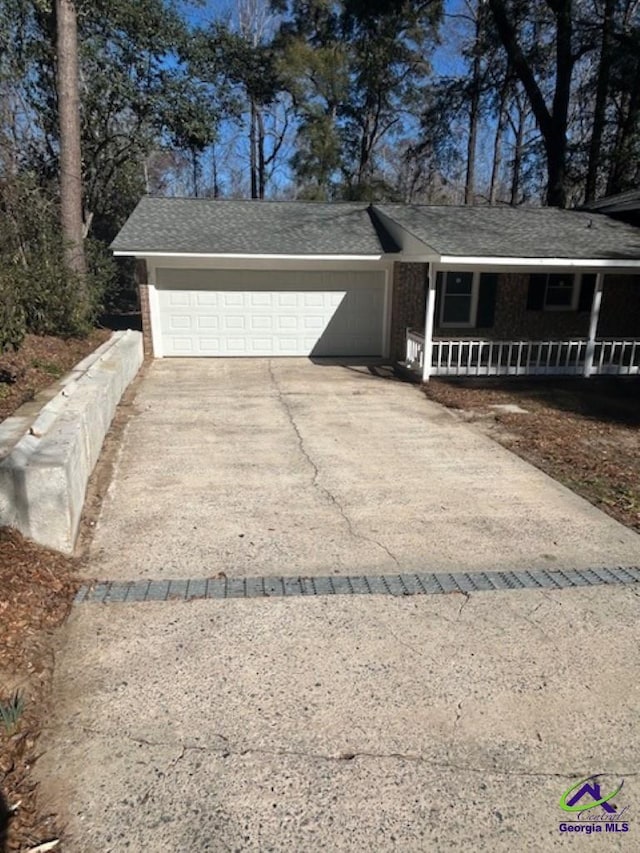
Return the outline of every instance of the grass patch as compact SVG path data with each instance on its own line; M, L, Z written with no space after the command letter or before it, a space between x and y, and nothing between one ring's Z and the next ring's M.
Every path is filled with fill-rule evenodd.
M17 690L9 699L0 702L0 723L4 729L5 733L9 736L13 735L18 729L25 705L24 698Z
M32 360L31 366L35 369L40 371L54 378L59 378L64 374L64 370L59 363L42 359L37 359Z

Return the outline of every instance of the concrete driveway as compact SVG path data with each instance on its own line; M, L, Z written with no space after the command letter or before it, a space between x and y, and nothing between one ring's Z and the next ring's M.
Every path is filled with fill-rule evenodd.
M471 430L445 409L430 402L414 386L374 376L365 368L314 365L303 359L161 360L153 363L139 392L116 472L94 540L92 574L117 579L207 576L223 571L227 576L362 573L391 571L592 566L638 561L638 537L489 439Z
M592 773L607 773L602 785L625 783L615 806L630 809L629 833L608 834L607 849L637 849L640 826L633 824L638 800L640 596L635 586L395 597L378 595L78 604L67 623L57 661L52 723L38 764L44 792L68 819L65 851L403 851L583 849L582 833L559 831L569 816L557 805L564 790ZM494 570L638 564L640 538L425 399L416 388L360 370L292 361L156 361L141 384L93 542L87 573L104 580L290 575L365 574L419 570Z

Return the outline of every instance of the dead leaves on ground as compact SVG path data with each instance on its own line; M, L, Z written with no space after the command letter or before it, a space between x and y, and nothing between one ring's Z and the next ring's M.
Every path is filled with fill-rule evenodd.
M18 688L25 698L25 706L15 732L10 734L0 726L0 792L9 809L19 801L19 807L8 818L7 851L24 851L51 840L57 836L54 817L39 813L31 767L37 758L37 740L46 711L53 663L52 631L64 621L78 586L74 573L75 565L73 560L28 541L17 532L6 528L0 528L0 685L0 700L6 700Z

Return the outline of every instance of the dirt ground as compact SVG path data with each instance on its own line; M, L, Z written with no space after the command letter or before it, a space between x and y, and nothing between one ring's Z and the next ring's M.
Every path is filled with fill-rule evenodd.
M45 388L66 373L77 363L108 339L111 333L109 329L96 329L87 338L81 339L76 338L64 339L51 336L27 335L19 351L0 354L0 422L14 412L19 406L33 398L37 392Z
M581 495L624 524L640 532L640 379L633 377L628 379L612 378L533 380L432 380L423 389L429 398L458 411L461 417L476 424L499 442ZM495 406L515 405L526 411L513 413Z
M6 706L17 693L22 697L24 707L13 728L0 721L0 851L24 851L58 836L54 816L43 814L38 810L35 786L29 770L38 757L37 738L46 715L54 659L55 629L65 620L78 585L74 577L75 561L25 540L18 532L3 528L0 532L0 700Z

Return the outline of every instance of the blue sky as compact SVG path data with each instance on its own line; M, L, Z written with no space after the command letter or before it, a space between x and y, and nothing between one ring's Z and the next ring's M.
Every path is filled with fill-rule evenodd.
M435 76L455 76L464 72L465 64L460 54L460 47L464 31L465 23L457 18L451 18L450 14L458 14L466 10L464 0L445 0L445 12L446 16L441 28L442 43L430 57ZM218 150L219 166L223 183L223 190L227 190L234 179L232 173L234 168L245 172L248 183L248 148L246 134L236 125L226 121L221 129L220 144ZM204 26L215 19L227 19L233 16L237 0L203 0L203 2L188 2L188 0L179 0L178 5L183 15L194 26ZM285 154L285 159L280 173L269 189L273 192L289 183L291 178ZM212 155L206 151L202 159L203 178L206 183L211 183L211 169ZM232 156L225 156L225 151L233 151ZM480 162L477 167L482 168Z

